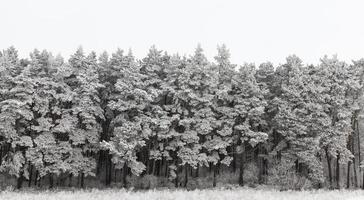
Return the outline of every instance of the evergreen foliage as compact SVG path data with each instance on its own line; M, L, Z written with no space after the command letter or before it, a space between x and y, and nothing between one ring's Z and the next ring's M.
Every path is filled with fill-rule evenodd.
M28 185L70 186L75 185L73 178L77 177L77 186L88 186L84 179L91 180L95 177L108 185L112 182L122 182L124 187L132 185L136 176L142 176L141 180L157 177L174 185L188 187L198 182L199 178L212 176L211 186L216 186L222 174L238 172L238 182L241 186L253 179L255 183L267 183L271 180L280 180L284 174L312 183L314 187L342 187L346 176L346 187L364 187L362 134L360 128L363 104L364 61L360 60L348 65L335 57L323 57L318 65L306 65L295 55L289 56L284 64L274 66L268 62L257 67L253 64L244 63L241 67L231 63L229 51L225 45L218 46L214 62L209 62L199 44L193 55L186 57L171 55L152 46L145 58L137 61L130 50L126 54L120 49L110 55L106 51L98 56L93 52L86 55L80 47L66 62L61 56L54 56L46 50L40 51L36 49L31 53L29 59L19 59L15 48L11 47L0 52L0 172L7 176L17 178L17 188L24 186L24 181L28 181ZM286 184L293 181L284 179ZM256 177L251 177L251 170Z

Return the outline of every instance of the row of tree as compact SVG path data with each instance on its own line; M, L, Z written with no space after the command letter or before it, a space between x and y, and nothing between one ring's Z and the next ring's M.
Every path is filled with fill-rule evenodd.
M19 59L15 48L11 47L0 53L0 169L2 174L16 176L18 189L28 180L28 186L38 185L47 178L49 186L62 185L75 186L72 180L77 180L77 185L84 187L85 177L95 176L107 185L116 180L115 175L119 171L121 181L127 186L127 176L134 175L143 176L151 174L158 177L167 177L178 186L186 186L190 176L198 177L207 172L212 174L214 187L217 183L218 175L222 169L239 173L239 185L245 184L244 171L248 163L255 163L259 183L266 183L271 168L283 163L285 170L293 170L297 174L308 179L317 187L340 187L345 180L339 180L344 169L347 187L364 187L361 156L361 139L359 121L361 115L364 72L364 60L355 61L349 65L334 58L323 57L318 65L304 65L297 56L289 56L284 64L275 67L269 62L260 65L246 64L238 67L230 62L228 49L223 44L219 48L214 62L208 62L200 45L196 49L194 55L187 57L171 55L152 47L146 57L141 60L135 59L131 52L125 53L119 49L110 56L105 52L98 57L93 51L86 56L80 47L66 63L61 56L54 57L50 52L34 50L30 55L30 59Z

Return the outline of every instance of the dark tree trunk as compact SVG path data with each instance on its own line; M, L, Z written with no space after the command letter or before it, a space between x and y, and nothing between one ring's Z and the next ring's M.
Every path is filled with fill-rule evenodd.
M33 174L33 165L30 164L30 161L29 163L30 167L29 172L29 176L28 187L31 187L31 183Z
M69 185L67 186L72 187L72 179L73 175L71 174L69 174Z
M169 164L167 160L166 159L165 170L164 168L165 172L165 176L167 179L169 171L168 168L168 164Z
M81 173L81 188L84 188L84 173Z
M239 177L239 184L240 186L244 186L244 177L243 179L244 175L244 165L242 162L240 166Z
M128 171L126 170L128 170L127 163L124 163L124 166L122 170L122 175L123 173L122 179L124 188L127 188L127 183L128 185L127 180L127 175Z
M340 164L339 162L340 158L340 154L338 151L336 162L336 180L337 178L336 182L337 186L336 184L337 189L340 189Z
M358 155L358 165L361 165L361 146L360 133L359 124L357 120L356 127L356 131L357 135L356 133L357 139ZM362 189L364 189L364 174L363 172L362 183ZM359 166L359 175L362 170Z
M40 177L38 181L38 187L41 187L42 185L42 183L43 177Z
M241 154L240 164L239 179L239 184L240 186L244 186L244 170L246 157L245 150L245 143L243 147L244 148L242 153Z
M213 175L213 187L216 187L216 183L217 185L216 180L217 168L217 164L214 164Z
M0 145L0 166L2 162L2 156L3 158L2 154L3 156L3 147L4 146Z
M109 154L109 152L107 152L107 155L105 157L105 162L104 160L105 166L105 184L107 187L110 183L109 178L109 174L108 176L109 172L108 162L109 158L108 160Z
M175 184L175 188L178 188L179 184L179 170L177 169L179 169L178 165L176 171Z
M236 147L237 146L233 145L232 150L232 159L233 157L232 162L232 169L235 174L236 171L236 167L237 169L236 164Z
M200 168L198 164L196 170L195 174L195 178L198 178L199 176L199 170Z
M267 180L268 168L268 161L265 159L263 159L264 173L263 171L264 177L264 183L267 184Z
M188 166L189 165L185 164L185 174L184 187L187 187L188 179Z
M49 185L50 183L49 187L51 190L54 186L54 183L53 174L50 174L49 177Z
M355 145L355 137L356 131L354 131L353 139L351 141L351 146L352 154L354 155L353 160L353 164L354 180L354 185L356 189L358 186L358 182L357 169L356 165L357 166L356 160Z
M346 184L346 188L350 188L350 179L351 175L350 173L350 169L352 162L351 164L351 160L350 159L347 163L347 170L346 179L347 177ZM351 145L353 138L352 138L354 133L353 132L348 136L347 147L347 148L354 156L355 158L355 155L354 155L352 150ZM354 126L354 124L351 125Z
M108 185L110 184L111 180L111 174L110 165L112 164L111 161L111 155L110 155L108 150L101 150L99 153L99 158L96 171L97 175L101 173L102 167L105 167L105 184ZM110 129L110 125L112 118L107 118L107 119L101 123L102 127L101 141L106 140L104 141L109 141L111 136ZM105 105L104 110L106 113L108 110L108 109ZM106 104L106 102L103 102L103 104Z
M357 113L354 113L352 121L352 128L353 130L352 135L349 136L349 138L348 145L350 150L354 157L353 158L353 162L352 167L353 165L354 179L354 185L356 189L358 186L358 180L356 163L355 142L357 131L357 122L358 124L357 117Z
M353 163L352 167L353 165L354 179L354 185L356 189L358 187L358 183L357 168L356 157L355 146L355 142L356 130L354 130L353 136L350 144L351 146L351 151L354 157L353 158ZM355 129L355 126L354 127Z
M76 183L77 187L80 187L80 179L81 175L79 174L78 173L77 180L77 185Z
M350 168L352 163L350 162L352 161L348 161L347 168L347 179L346 188L349 189L350 187Z
M55 181L56 185L55 183L56 187L59 187L61 183L61 176L60 178L57 174L55 178Z
M362 186L363 191L364 189L364 174L363 172L362 179L363 183Z
M300 171L298 159L296 160L295 161L295 171L296 173L300 173Z
M145 160L146 165L145 163L146 168L145 171L146 174L150 174L150 167L151 169L150 164L151 163L149 159L150 155L150 151L149 150L151 146L149 142L148 147L149 148L145 150L146 152L144 153L146 161Z
M113 165L114 173L114 182L117 182L117 173L118 169L115 168L115 164Z
M354 157L353 161L353 165L354 177L354 185L356 189L358 186L358 178L356 164L356 160Z
M259 144L258 151L258 169L259 171L258 176L258 180L259 184L262 184L263 182L264 166L264 158L260 155L264 152L262 150L262 146L263 145Z
M326 158L328 167L329 180L330 188L332 187L332 174L331 167L332 169L331 164L331 159L327 149L325 149Z
M17 179L17 189L21 189L22 187L23 182L24 178L23 176L23 172L21 172L19 177Z
M152 169L151 174L154 175L155 175L156 167L156 160L153 160L152 165Z
M105 152L104 150L100 150L98 154L99 154L97 165L96 170L96 175L98 176L100 174L103 164L104 159L105 161Z
M158 170L159 168L158 172L158 176L164 176L165 175L164 172L165 159L163 156L162 160L159 161L160 165L159 163Z
M109 169L108 180L109 181L108 185L110 185L112 181L113 164L111 158L112 160L112 156L110 154L109 156L109 167L108 165Z
M104 157L106 158L105 165L105 185L108 186L111 184L111 180L112 174L111 170L112 164L111 158L112 156L108 153L110 152L107 152L107 156Z
M37 186L38 180L38 175L39 177L38 173L39 174L38 170L36 170L35 175L34 186Z

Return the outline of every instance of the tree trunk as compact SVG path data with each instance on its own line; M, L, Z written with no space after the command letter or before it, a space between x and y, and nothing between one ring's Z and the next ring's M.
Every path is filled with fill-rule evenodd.
M350 159L347 163L347 172L346 176L347 178L346 182L346 187L347 189L350 188L350 178L351 174L350 173L350 169L352 162L351 164L351 160ZM353 151L351 147L351 145L353 138L353 133L354 135L353 131L348 137L347 144L347 148L354 156L355 158L355 153L354 155ZM355 122L353 122L352 127L355 126Z
M239 184L240 186L244 186L244 168L246 156L245 153L245 144L243 144L243 148L244 148L242 153L241 154L240 166L239 177Z
M29 163L30 167L29 172L29 176L28 187L31 187L31 183L33 174L33 165L30 164L30 161Z
M356 160L354 157L353 161L353 165L354 177L354 185L356 189L358 186L358 178L356 164Z
M264 175L264 181L262 181L266 184L267 184L267 180L268 168L268 163L267 159L264 159L263 161L264 173L265 177Z
M115 168L115 164L113 165L114 173L114 182L117 182L117 173L118 169Z
M340 189L340 164L339 162L340 158L340 154L338 151L337 155L336 164L336 180L337 178L336 183L337 189Z
M22 184L24 179L23 174L23 172L21 172L19 177L17 179L17 189L21 189L22 188Z
M352 126L353 131L351 137L348 138L350 139L349 141L350 143L349 144L351 152L352 153L354 157L353 158L353 164L354 180L354 185L356 189L358 186L358 181L356 159L356 155L355 150L356 152L355 145L356 134L358 134L357 127L358 122L357 119L357 112L354 113L354 114Z
M0 145L0 166L2 162L3 146L1 145Z
M38 170L36 170L35 175L34 186L37 186L39 173Z
M325 149L326 158L328 167L329 180L330 188L332 187L332 179L331 164L331 159L328 153L328 151L329 150Z
M258 169L259 171L258 176L258 180L259 184L262 184L263 182L264 164L263 166L264 160L264 158L260 155L264 152L262 150L262 146L263 145L259 144L258 151Z
M54 183L53 174L49 174L49 184L50 184L49 188L52 189L54 187Z
M123 173L122 179L124 188L127 188L127 169L128 171L127 163L124 163L124 166L122 170L122 175Z
M38 187L41 187L42 185L42 183L43 177L40 177L38 181Z
M233 157L232 164L232 169L235 174L236 170L236 167L237 169L236 164L236 149L235 145L233 145L232 150L233 151L232 154L232 159Z
M348 161L347 168L347 184L346 188L349 189L350 187L350 168L352 163L350 162L352 161Z
M244 165L242 162L240 166L239 177L239 184L240 186L244 186L244 177L243 179L244 173Z
M71 174L69 174L69 185L67 186L72 187L72 179L73 175Z
M145 161L146 159L145 164L146 162L145 166L146 166L145 172L146 174L150 174L150 163L151 163L149 159L150 157L150 150L149 150L151 147L150 141L148 144L148 148L144 151L147 151L144 153L145 157Z
M112 156L110 154L109 161L109 175L108 173L109 176L108 178L109 182L109 186L111 184L112 180L113 164L111 158L112 160Z
M178 188L179 184L179 172L178 174L179 170L178 171L179 167L177 165L176 173L175 184L175 188Z
M112 160L111 162L112 157L109 153L108 159L108 163L107 161L108 165L107 168L108 166L108 176L107 181L108 179L107 185L110 185L112 181Z
M103 165L103 161L106 160L105 157L105 152L104 150L100 150L98 154L99 154L97 165L96 170L96 175L98 176L100 173Z
M165 172L165 176L166 178L170 175L168 174L169 172L168 164L169 164L167 160L166 159L165 170L164 168Z
M105 157L105 162L104 160L105 166L105 184L107 187L110 183L109 178L109 174L108 176L109 172L109 167L107 166L109 166L108 162L109 152L107 152L107 155ZM78 178L79 180L79 177Z
M360 167L361 163L361 146L360 133L359 124L357 121L356 126L357 137L358 153L358 164ZM364 189L364 174L363 172L362 183L362 189ZM362 170L359 166L359 174L360 174Z
M61 184L61 180L62 182L61 178L61 176L60 178L57 174L55 178L56 182L55 180L56 183L56 187L59 187Z
M84 188L84 173L81 173L81 188Z
M295 163L295 173L300 173L299 164L298 159L296 159L294 163Z
M187 187L188 179L188 166L189 165L185 164L185 174L184 187Z
M213 187L216 187L216 178L217 168L217 164L212 165L214 166L213 173Z
M354 185L356 189L358 186L358 182L357 169L356 165L357 167L355 152L355 136L356 132L354 129L354 134L352 139L351 142L351 146L352 154L354 155L353 160L353 164L354 180Z
M363 172L362 179L363 183L362 186L363 191L364 189L364 174Z
M161 161L160 159L160 164L158 170L159 168L158 172L158 176L164 176L164 172L165 158L163 157Z
M152 166L152 170L151 174L154 175L155 175L156 167L156 160L154 159L152 163L153 163Z
M195 174L195 178L198 178L199 176L199 168L200 168L198 164L196 170Z

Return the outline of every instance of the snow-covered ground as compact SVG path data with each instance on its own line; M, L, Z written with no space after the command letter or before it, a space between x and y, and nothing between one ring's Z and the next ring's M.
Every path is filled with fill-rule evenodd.
M273 190L257 190L244 188L246 189L238 189L226 190L222 189L212 190L196 190L192 191L176 190L155 190L132 192L134 191L116 190L90 190L71 192L73 191L45 192L0 192L0 200L119 200L123 199L128 200L194 200L235 200L240 199L245 200L360 200L364 199L364 190L339 190L329 191L325 190L309 191L286 191L282 192Z

